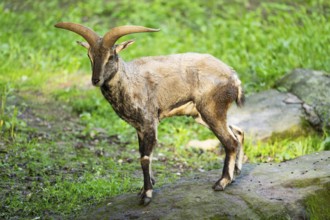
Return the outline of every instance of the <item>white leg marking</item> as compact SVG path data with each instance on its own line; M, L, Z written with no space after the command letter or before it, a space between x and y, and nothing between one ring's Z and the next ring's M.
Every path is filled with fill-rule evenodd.
M152 161L153 153L151 153L149 160L149 174L151 178L155 178L153 177L152 168ZM152 185L152 182L150 178L151 183Z
M244 157L243 146L241 146L239 151L238 154L237 158L236 163L237 168L240 170L242 169L243 157Z
M230 178L230 180L233 180L234 175L235 161L235 157L231 157L228 165L228 170Z
M230 125L229 127L232 135L235 136L236 140L238 140L240 145L238 150L237 152L236 165L241 171L243 161L244 153L243 147L244 143L244 133L240 128L233 125Z
M228 126L227 124L227 129L230 134L235 140L239 141L234 133L233 129L232 131L232 126Z
M151 198L152 198L152 194L153 190L149 189L151 190L147 190L145 193L146 197Z
M147 156L143 156L141 159L141 161L144 160L149 160L149 157Z

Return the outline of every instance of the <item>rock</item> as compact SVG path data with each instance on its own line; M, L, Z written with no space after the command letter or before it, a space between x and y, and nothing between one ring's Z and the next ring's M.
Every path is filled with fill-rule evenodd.
M308 119L314 127L316 127L320 130L324 127L328 129L330 128L330 75L320 71L307 70L303 69L296 69L289 74L285 75L282 79L277 82L277 87L283 90L283 89L294 94L305 103L304 108Z
M185 146L188 148L192 148L199 149L204 151L209 150L219 149L220 143L221 142L217 139L208 139L203 141L197 140L193 140L189 141L187 145Z
M302 135L306 127L306 119L316 130L330 129L330 75L319 71L297 69L286 75L276 83L278 90L273 89L255 94L251 95L247 97L245 106L242 108L233 107L229 110L228 117L229 124L237 125L243 129L250 140L263 140L268 138L275 134L298 135Z
M250 164L246 164L243 168L241 176L237 177L236 181L229 186L222 192L216 192L211 189L212 185L220 176L221 171L212 171L195 174L194 176L183 178L174 184L168 185L155 190L153 201L148 207L139 206L136 194L132 193L118 196L113 198L86 211L79 219L201 219L308 219L312 218L325 219L330 219L330 212L328 204L330 203L330 151L322 152L304 156L293 160L280 163Z
M302 120L301 119L304 113L302 106L302 101L294 95L290 93L283 93L273 89L255 94L254 94L246 98L245 104L243 108L238 108L234 106L229 110L228 117L228 123L231 124L236 125L244 130L246 136L247 136L252 140L263 140L270 137L275 133L293 133L301 131Z
M321 130L322 126L322 122L320 118L315 111L314 108L309 105L305 103L304 102L303 106L302 106L305 112L305 117L310 124L318 130Z

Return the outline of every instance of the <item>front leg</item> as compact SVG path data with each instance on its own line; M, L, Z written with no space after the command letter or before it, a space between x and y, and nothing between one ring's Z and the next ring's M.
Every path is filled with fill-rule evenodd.
M138 130L139 149L141 157L140 160L144 178L144 185L140 195L141 195L141 204L145 205L145 206L149 204L151 202L153 189L154 180L152 177L151 169L151 165L152 151L157 142L156 134L156 130L155 126L151 126L147 129L144 129L143 132L139 131Z

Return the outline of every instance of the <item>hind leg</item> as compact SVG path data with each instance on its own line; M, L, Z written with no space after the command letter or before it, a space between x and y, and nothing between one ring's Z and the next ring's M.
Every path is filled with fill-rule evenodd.
M239 128L235 126L231 125L229 125L230 130L234 133L233 134L239 142L239 147L237 151L236 161L235 162L234 177L240 175L242 167L244 154L244 132Z
M225 157L223 169L221 178L214 184L213 189L216 191L224 190L227 185L231 183L234 179L235 177L234 173L235 173L236 164L237 152L239 145L237 141L233 138L230 136L226 136L229 134L225 131L224 131L219 135L222 135L222 141L221 141L225 149L226 156Z
M226 113L228 108L227 106L222 106L216 103L207 106L210 108L200 109L199 111L203 120L213 132L223 145L226 154L223 169L221 178L214 184L213 189L217 191L224 190L226 186L232 182L234 178L234 173L236 164L237 156L240 158L239 154L237 154L241 146L238 140L231 130L227 125L226 117ZM240 167L237 167L237 171L241 169L241 164ZM214 106L214 109L213 109L209 106Z
M243 145L244 143L244 133L240 128L233 125L229 125L229 128L232 133L232 135L236 137L240 144L238 146L235 163L234 174L233 181L235 178L235 177L240 175L242 168L244 153ZM200 114L198 112L198 114L195 118L196 122L210 129L210 128L207 123L203 120Z

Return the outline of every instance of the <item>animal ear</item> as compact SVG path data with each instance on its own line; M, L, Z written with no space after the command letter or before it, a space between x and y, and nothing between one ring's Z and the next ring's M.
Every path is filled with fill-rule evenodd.
M115 51L117 54L123 50L127 48L127 47L135 42L134 40L129 40L127 41L126 41L117 45L115 45Z
M90 46L87 42L83 42L77 41L78 44L86 48L87 49L91 48L90 47Z

